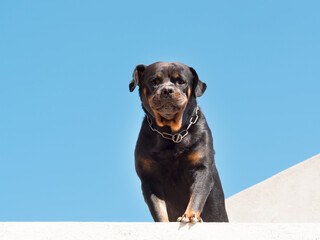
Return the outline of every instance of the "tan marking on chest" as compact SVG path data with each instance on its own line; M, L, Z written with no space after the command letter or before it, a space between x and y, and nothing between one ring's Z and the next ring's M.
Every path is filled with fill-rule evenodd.
M155 164L155 161L151 159L147 158L140 158L139 161L140 164L139 164L143 170L144 171L146 171L150 172L153 168Z
M196 165L205 155L205 151L203 150L200 150L193 152L187 155L187 159L193 164L191 165Z

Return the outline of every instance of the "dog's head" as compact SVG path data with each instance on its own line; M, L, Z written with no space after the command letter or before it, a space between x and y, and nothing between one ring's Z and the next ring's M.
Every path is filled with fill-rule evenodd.
M132 92L138 84L140 96L144 110L151 114L155 119L156 124L160 127L166 126L170 126L173 131L178 131L181 127L183 114L188 104L189 103L202 95L206 89L206 84L199 80L197 73L194 69L181 63L156 62L148 66L144 65L137 65L133 74L133 79L129 85L130 92Z

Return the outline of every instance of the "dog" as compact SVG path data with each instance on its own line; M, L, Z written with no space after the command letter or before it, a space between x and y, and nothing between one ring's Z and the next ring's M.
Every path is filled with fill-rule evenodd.
M172 62L157 62L150 65L137 65L133 73L133 78L129 85L129 89L131 92L139 85L139 93L145 115L136 145L135 152L135 163L136 171L141 181L143 195L155 222L168 222L176 221L184 223L209 222L228 222L228 217L226 212L224 194L215 164L212 134L201 109L197 104L197 97L201 96L207 88L206 84L199 79L195 70L182 63Z

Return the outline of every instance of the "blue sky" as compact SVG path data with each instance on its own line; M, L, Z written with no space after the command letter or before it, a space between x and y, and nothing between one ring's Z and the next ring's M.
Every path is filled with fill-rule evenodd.
M213 133L216 159L226 198L320 152L320 102L319 98L320 82L320 27L319 1L162 1L0 1L0 221L153 221L142 197L139 178L135 174L133 152L143 116L137 91L130 93L127 88L136 64L150 64L156 61L179 61L195 68L201 80L207 83L208 89L199 101Z

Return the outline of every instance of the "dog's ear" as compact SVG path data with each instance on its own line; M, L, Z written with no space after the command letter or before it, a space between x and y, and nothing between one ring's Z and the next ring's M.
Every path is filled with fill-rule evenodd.
M207 85L199 79L197 74L195 70L191 67L190 68L190 69L193 75L193 90L195 97L199 97L202 96L205 91L207 87Z
M142 65L137 65L133 73L133 78L130 83L129 85L129 89L131 93L135 88L140 82L139 82L143 72L144 72L144 71L146 67L146 65L140 64Z

